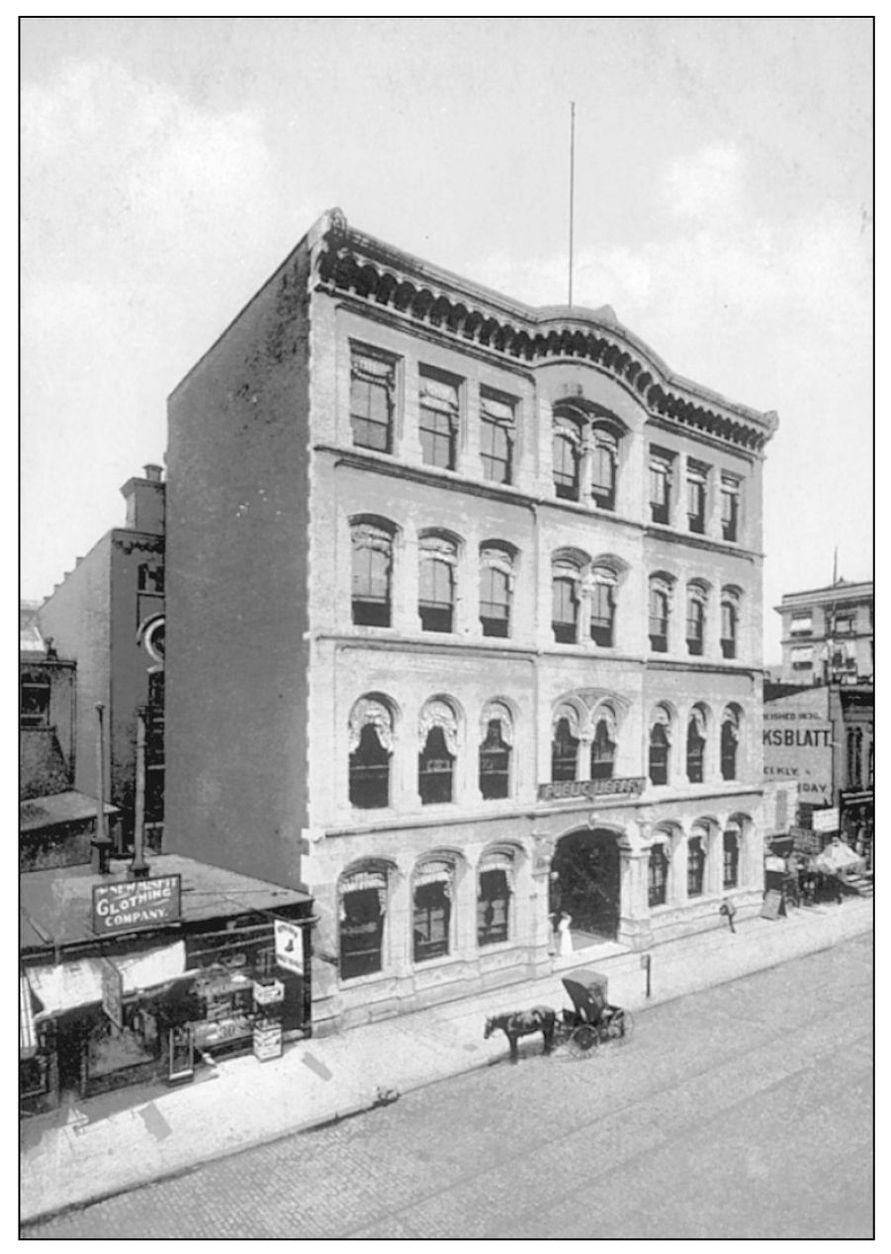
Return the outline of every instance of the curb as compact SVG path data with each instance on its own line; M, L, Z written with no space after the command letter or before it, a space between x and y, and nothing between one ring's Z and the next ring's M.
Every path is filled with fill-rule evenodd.
M271 1135L254 1137L235 1148L227 1147L211 1153L194 1162L89 1195L81 1199L34 1213L19 1221L20 1234L37 1225L154 1184L179 1178L200 1170L204 1165L239 1155L264 1145L271 1145L291 1137L330 1127L388 1105L376 1094L364 1101L355 1102L333 1112L309 1119ZM807 956L823 952L873 930L875 916L871 914L849 933L820 940L817 944L798 953L775 958L705 984L700 988L683 990L655 996L631 1007L636 1016L658 1006L703 993ZM466 1063L446 1072L399 1085L398 1096L414 1092L492 1065L492 1059L468 1059Z

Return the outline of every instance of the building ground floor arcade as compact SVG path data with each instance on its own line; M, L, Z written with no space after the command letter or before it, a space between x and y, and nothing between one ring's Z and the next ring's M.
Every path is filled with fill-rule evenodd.
M364 1022L548 974L560 962L557 923L566 915L574 958L609 941L636 951L694 932L727 925L719 910L729 898L741 919L758 912L763 896L763 824L761 792L743 786L655 800L599 792L580 784L577 795L540 803L534 812L505 812L493 817L430 817L429 821L327 831L311 843L302 867L318 916L313 936L313 1024L317 1033Z

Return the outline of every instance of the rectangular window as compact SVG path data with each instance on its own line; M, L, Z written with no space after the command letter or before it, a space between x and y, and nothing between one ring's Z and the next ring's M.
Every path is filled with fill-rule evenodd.
M736 658L737 642L737 613L736 606L730 602L723 602L721 608L721 647L723 656L726 660Z
M552 595L552 626L555 642L560 643L577 643L577 597L575 580L570 578L555 578L553 582Z
M659 590L651 590L650 596L649 629L650 648L655 652L666 652L668 644L669 603L667 594Z
M704 881L705 855L701 838L692 838L688 844L687 889L688 897L702 896Z
M459 392L457 383L429 373L420 372L420 385L419 434L424 464L451 470L456 468L458 426L459 422Z
M674 458L669 454L651 448L649 475L651 520L655 523L666 525L670 523L672 471Z
M480 946L507 941L508 937L508 923L510 890L506 871L499 868L480 871L477 907L477 941Z
M668 865L665 853L660 845L653 848L650 853L648 869L648 904L650 908L666 904L667 890L667 877Z
M480 451L484 477L496 483L509 484L513 482L513 465L515 434L515 411L513 402L481 389L480 396Z
M722 536L724 540L734 542L738 540L739 522L740 483L735 477L727 475L721 475L721 512Z
M21 673L20 684L20 726L24 728L44 728L49 726L51 683L47 674L35 671L26 671Z
M597 580L593 585L591 597L591 638L598 645L602 647L612 647L613 641L614 606L613 589L611 585Z
M382 957L384 916L381 906L381 890L377 887L367 887L352 891L344 891L341 900L340 943L340 975L342 979L351 979L382 971Z
M687 648L690 655L699 656L703 654L705 614L702 602L696 599L691 599L688 605L687 622Z
M593 499L600 508L608 510L615 510L618 452L618 442L611 434L598 429L595 434L595 441L592 458L591 485Z
M854 620L852 615L837 615L835 619L834 630L835 634L851 634L854 630Z
M444 561L434 560L425 560L421 566L419 609L422 631L451 633L453 627L454 571L452 566Z
M355 446L386 453L392 452L395 385L395 362L354 349L351 356L350 414L353 442Z
M813 629L812 617L811 613L793 615L790 626L790 634L793 636L805 636L811 634Z
M687 503L688 529L693 533L704 534L705 530L707 487L708 467L690 460L687 465Z
M414 961L419 962L448 955L449 951L450 900L447 883L442 881L416 885L414 893L413 928L413 945Z
M792 669L802 671L811 670L813 666L813 646L809 645L807 646L799 646L791 648L791 659Z
M509 636L510 596L509 576L499 568L485 564L481 572L480 591L480 619L483 636L505 638Z

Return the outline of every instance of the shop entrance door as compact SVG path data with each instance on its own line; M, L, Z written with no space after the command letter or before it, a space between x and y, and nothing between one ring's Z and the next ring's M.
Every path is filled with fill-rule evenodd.
M558 841L552 863L552 883L554 887L553 911L566 913L572 917L571 929L574 950L605 940L615 940L618 931L620 892L618 837L615 833L598 829L592 830L585 829L565 835Z

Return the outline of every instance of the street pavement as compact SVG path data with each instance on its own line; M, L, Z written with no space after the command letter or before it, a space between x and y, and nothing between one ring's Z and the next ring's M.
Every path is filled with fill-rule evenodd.
M558 1008L568 1002L559 980L575 962L594 965L608 976L610 999L636 1012L648 1004L640 955L611 944L557 960L550 976L293 1045L278 1059L261 1063L249 1055L222 1061L213 1068L200 1068L194 1083L177 1089L159 1085L124 1090L95 1099L74 1102L48 1115L24 1120L21 1125L21 1223L191 1169L201 1163L374 1107L381 1089L403 1093L487 1065L503 1055L504 1037L481 1038L486 1015L545 1003ZM872 901L853 897L840 904L797 910L787 919L748 919L733 934L724 926L657 947L652 954L652 1002L679 998L811 952L829 948L872 928Z
M634 1238L869 1238L872 1233L872 935L863 934L833 947L636 1014L635 1034L626 1045L610 1045L578 1061L564 1048L545 1058L538 1037L523 1040L518 1065L508 1063L504 1041L487 1066L403 1096L397 1103L342 1122L277 1140L27 1228L30 1238Z

